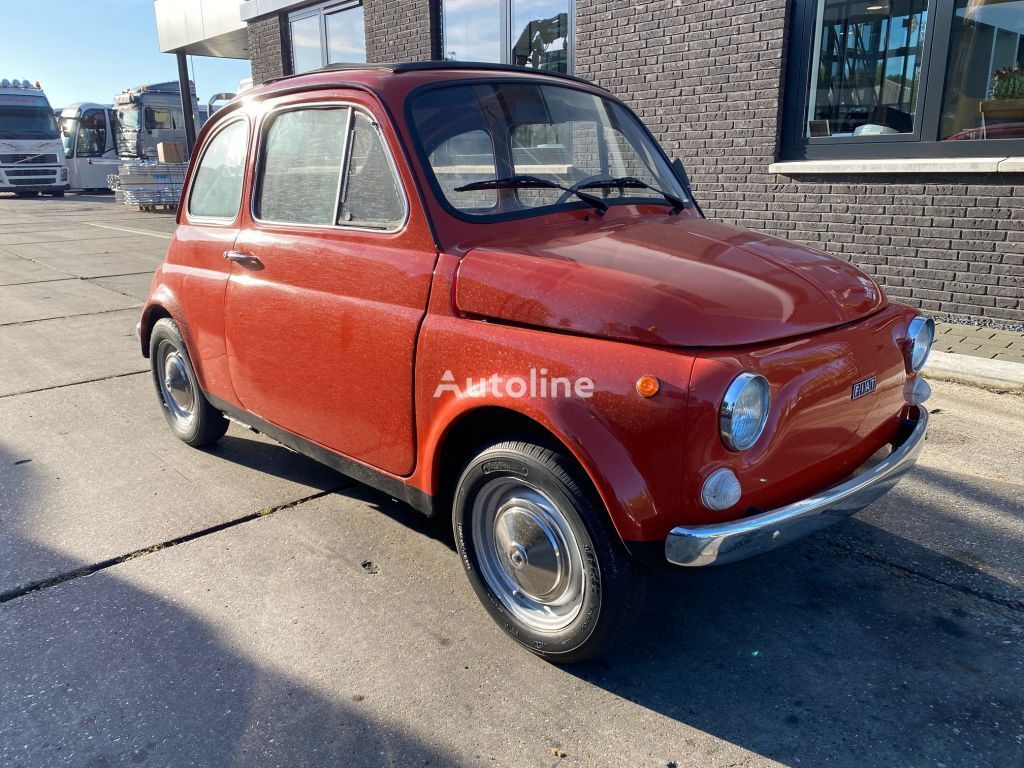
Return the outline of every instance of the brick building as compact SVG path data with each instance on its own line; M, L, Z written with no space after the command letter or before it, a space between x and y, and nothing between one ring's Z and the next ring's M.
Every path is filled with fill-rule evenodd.
M598 82L625 101L646 121L668 152L686 162L696 195L709 216L825 249L870 271L893 297L940 315L1015 325L1024 322L1024 0L694 0L638 2L583 0L374 0L322 3L246 0L241 5L255 82L336 62L454 59L502 62L568 72Z

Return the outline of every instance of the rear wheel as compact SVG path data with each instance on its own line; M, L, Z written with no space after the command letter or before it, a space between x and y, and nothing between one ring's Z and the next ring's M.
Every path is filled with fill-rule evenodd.
M226 433L228 420L208 402L200 388L185 345L176 324L170 318L162 318L154 325L150 339L150 361L155 386L166 419L172 431L181 440L194 447L200 447L217 441Z
M507 441L488 447L468 463L456 487L453 510L454 537L463 563L479 599L507 634L536 654L558 663L577 662L600 653L627 628L642 599L643 581L640 572L608 530L577 477L578 469L560 454L545 447L527 442Z
M66 193L62 190L59 191L55 191L46 193L50 196L57 198L62 198Z

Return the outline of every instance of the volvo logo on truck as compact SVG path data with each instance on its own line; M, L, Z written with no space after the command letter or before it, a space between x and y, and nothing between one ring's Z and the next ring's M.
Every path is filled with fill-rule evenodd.
M0 84L0 192L12 192L19 197L34 196L41 192L61 197L68 188L68 178L63 147L54 113L39 83L20 79L1 79Z

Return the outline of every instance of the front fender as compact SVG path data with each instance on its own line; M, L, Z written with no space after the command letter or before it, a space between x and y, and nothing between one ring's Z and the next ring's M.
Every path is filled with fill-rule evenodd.
M416 396L419 454L413 482L432 495L440 490L439 459L446 438L460 421L481 408L500 408L520 414L538 424L567 449L587 473L609 514L612 524L624 542L656 540L678 523L676 514L684 491L682 472L685 413L688 381L694 359L673 351L445 316L429 315L422 329L417 357ZM594 385L591 397L507 396L479 386L470 393L438 392L439 384L453 381L462 388L466 380L529 378L531 369L550 378L591 379ZM656 375L662 384L657 396L643 399L636 391L636 380L643 375Z

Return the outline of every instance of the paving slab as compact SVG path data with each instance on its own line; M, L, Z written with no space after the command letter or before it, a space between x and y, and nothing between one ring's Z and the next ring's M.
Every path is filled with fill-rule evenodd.
M827 535L847 546L964 589L1012 602L1024 599L1024 561L1020 550L1024 532L1024 395L999 394L952 382L936 382L928 405L931 413L928 438L916 468L895 490L859 514L856 519L860 524L835 529ZM897 560L910 554L910 560Z
M12 255L5 257L0 253L0 286L64 279L74 277L66 273L36 262Z
M54 269L83 278L91 278L147 272L152 273L165 258L165 251L161 250L143 250L108 251L91 254L39 254L32 259Z
M0 399L0 553L0 593L57 576L83 562L99 562L323 490L348 484L347 480L323 466L237 427L208 451L193 450L173 437L166 424L148 375L112 379Z
M150 296L153 274L152 270L139 273L109 277L91 278L90 282L133 298L143 303Z
M23 244L6 244L6 239L0 237L0 247L12 254L50 264L55 259L73 262L82 256L107 254L112 256L138 254L163 257L166 252L168 241L150 236L134 235L125 235L121 237L110 237L104 236L86 240Z
M536 766L719 766L1012 765L1019 756L1022 666L1021 613L845 553L815 539L755 562L701 572L667 571L655 577L654 599L617 651L601 661L559 669L514 646L479 606L450 547L413 513L367 491L333 495L36 593L0 607L0 756L11 766L147 764L157 765Z
M17 393L71 384L116 375L148 370L148 362L141 355L138 341L133 332L140 315L138 308L105 313L0 327L0 398Z
M0 325L33 321L120 309L140 305L137 300L82 280L62 280L0 286Z
M84 223L72 221L62 223L51 223L45 227L40 227L30 231L2 233L0 240L4 243L4 247L9 249L16 245L41 244L73 243L91 240L109 239L119 234L113 230L91 227ZM129 236L130 232L123 235Z

